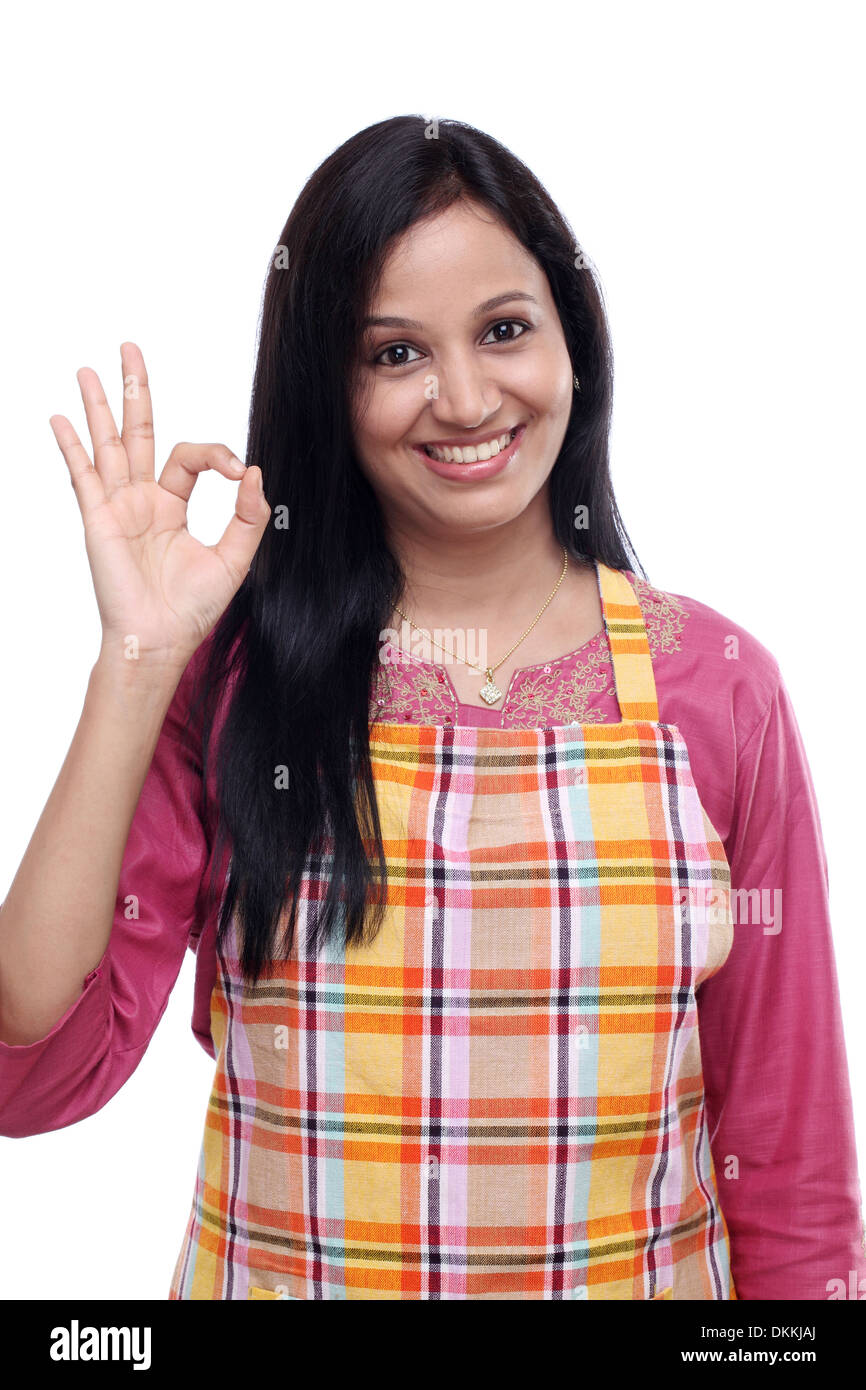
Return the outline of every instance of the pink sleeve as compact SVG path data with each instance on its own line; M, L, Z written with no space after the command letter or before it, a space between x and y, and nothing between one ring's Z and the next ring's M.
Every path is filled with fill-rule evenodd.
M768 709L737 754L734 813L726 849L731 870L734 941L727 961L698 991L699 1020L710 1138L722 1206L729 1229L734 1279L739 1299L825 1300L831 1297L864 1297L866 1266L851 1098L829 912L827 863L813 784L789 695L780 676Z
M111 938L102 960L84 979L82 993L44 1037L27 1045L0 1044L0 1134L21 1138L70 1125L101 1109L136 1069L162 1015L179 972L190 937L197 932L198 891L209 849L199 813L201 781L200 752L185 731L190 671L189 665L172 698L139 799L123 857Z

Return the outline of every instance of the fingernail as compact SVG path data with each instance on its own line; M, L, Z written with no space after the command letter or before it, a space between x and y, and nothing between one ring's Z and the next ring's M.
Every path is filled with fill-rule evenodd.
M236 471L244 472L245 466L241 460L232 454L230 461L232 468Z
M263 494L263 479L262 475L261 470L258 471L257 482L258 490Z

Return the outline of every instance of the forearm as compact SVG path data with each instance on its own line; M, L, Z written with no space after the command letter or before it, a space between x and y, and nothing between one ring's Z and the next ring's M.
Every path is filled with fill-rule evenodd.
M56 781L0 911L0 1040L15 1046L42 1038L80 994L84 979L104 955L110 937L122 859L132 820L165 717L182 672L182 667L147 672L135 662L102 655L92 668L79 723Z

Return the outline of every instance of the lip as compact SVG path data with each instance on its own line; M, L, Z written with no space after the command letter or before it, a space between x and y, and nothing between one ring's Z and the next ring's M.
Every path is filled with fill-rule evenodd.
M504 433L509 432L513 429L518 428L521 422L516 426L502 426L491 432L488 436L460 437L431 441L424 441L420 447L429 446L437 448L475 446L486 443L490 443Z
M525 423L521 423L514 438L505 450L488 460L481 460L468 464L446 463L432 458L426 453L423 445L412 445L415 452L429 470L446 479L460 481L470 481L479 480L494 476L505 469L518 452L526 429ZM505 431L501 430L488 438L493 439ZM478 444L490 441L478 439Z

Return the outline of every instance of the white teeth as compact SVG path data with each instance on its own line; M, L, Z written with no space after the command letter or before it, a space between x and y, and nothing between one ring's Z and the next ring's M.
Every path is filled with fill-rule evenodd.
M430 445L424 446L427 454L439 461L450 463L473 463L477 461L486 461L502 452L512 441L516 433L517 427L511 431L505 432L496 439L474 446L436 448Z

